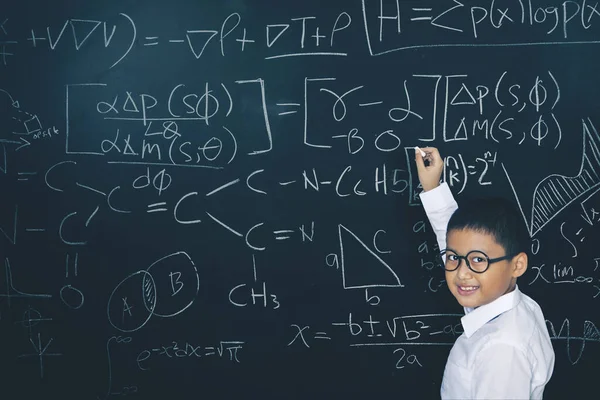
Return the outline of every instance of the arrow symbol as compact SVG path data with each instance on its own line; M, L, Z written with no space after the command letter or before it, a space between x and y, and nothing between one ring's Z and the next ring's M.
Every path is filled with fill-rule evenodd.
M5 91L7 90L0 89L0 92L2 92L6 94L10 99L13 107L18 108L20 107L19 102L13 99L9 92Z
M15 149L15 151L17 151L24 147L26 147L30 145L31 143L27 140L24 138L22 137L20 138L23 143L23 144Z

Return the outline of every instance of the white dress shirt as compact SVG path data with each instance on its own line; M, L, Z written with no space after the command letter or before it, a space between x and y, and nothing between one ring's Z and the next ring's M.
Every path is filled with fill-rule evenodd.
M465 315L461 320L464 332L457 340L452 348L446 364L441 389L441 399L542 399L544 389L553 372L555 357L554 352L541 308L535 301L520 291L518 285L514 290L485 305L473 309L464 307ZM444 183L437 188L421 194L421 200L436 236L440 249L445 248L447 222L454 211L458 207L447 184Z

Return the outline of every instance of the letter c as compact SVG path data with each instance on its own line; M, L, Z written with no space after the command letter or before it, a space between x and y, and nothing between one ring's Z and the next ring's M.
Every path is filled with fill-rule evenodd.
M239 307L243 307L247 305L247 303L236 303L236 302L232 300L232 294L238 289L242 287L246 286L246 284L240 284L231 289L231 290L229 293L229 300L231 303L232 304Z

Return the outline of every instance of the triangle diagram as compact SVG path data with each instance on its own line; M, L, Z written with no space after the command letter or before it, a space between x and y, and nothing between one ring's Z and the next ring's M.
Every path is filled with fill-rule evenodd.
M338 231L340 246L340 263L342 271L343 289L353 289L379 287L403 287L397 275L381 257L369 248L360 238L347 228L340 224L338 227Z

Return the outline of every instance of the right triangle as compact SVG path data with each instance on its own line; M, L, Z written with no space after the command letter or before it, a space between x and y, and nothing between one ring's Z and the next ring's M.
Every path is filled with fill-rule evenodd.
M346 289L353 289L379 287L403 287L397 275L382 258L369 248L360 238L347 228L340 224L338 228L340 247L340 261L342 272L343 287Z

